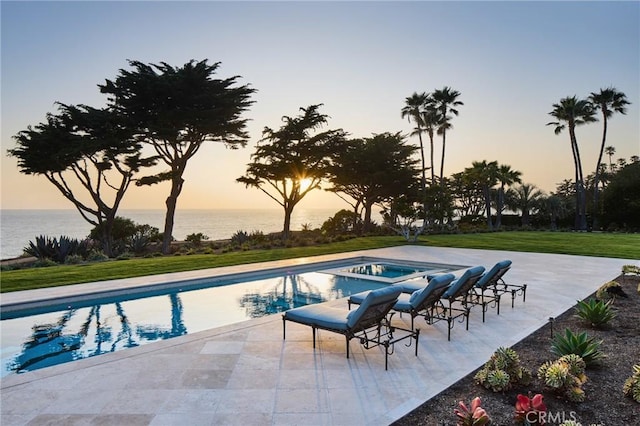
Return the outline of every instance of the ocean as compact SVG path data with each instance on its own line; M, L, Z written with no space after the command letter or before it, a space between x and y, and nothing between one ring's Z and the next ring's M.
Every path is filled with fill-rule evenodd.
M66 236L83 240L93 227L81 217L78 211L66 209L52 210L4 210L0 211L0 259L10 259L22 255L24 248L39 235L54 237ZM192 210L178 210L175 217L173 235L176 240L184 240L187 235L201 232L212 240L228 239L238 231L252 232L259 231L266 233L282 231L284 212L280 209L228 209L202 210L194 209ZM307 224L314 228L320 227L326 220L334 215L339 209L300 209L293 210L291 230L301 230L303 225ZM118 211L118 216L129 218L138 224L148 224L163 231L165 210L124 210ZM374 220L380 222L380 216L374 213Z

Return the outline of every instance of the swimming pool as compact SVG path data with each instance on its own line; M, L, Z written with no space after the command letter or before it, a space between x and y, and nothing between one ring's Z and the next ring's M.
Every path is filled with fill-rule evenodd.
M327 273L326 264L316 266L308 265L298 271L287 273L276 271L261 275L235 276L219 279L203 279L179 282L123 293L44 302L19 309L3 309L1 323L1 375L24 372L138 346L285 311L294 307L342 298L358 292L379 288L388 284L376 280L366 279L368 275L346 276ZM336 269L349 269L345 264Z

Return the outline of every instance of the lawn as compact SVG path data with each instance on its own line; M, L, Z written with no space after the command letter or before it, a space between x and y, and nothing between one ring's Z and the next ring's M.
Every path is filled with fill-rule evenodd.
M82 265L67 265L2 271L0 278L0 291L5 292L74 284L149 275L295 258L396 246L407 244L402 238L395 236L386 237L365 237L321 245L261 250L238 251L221 254L201 254L118 260ZM498 232L492 233L437 235L422 236L416 244L440 247L449 247L564 254L632 259L640 259L640 234L583 233L561 232Z

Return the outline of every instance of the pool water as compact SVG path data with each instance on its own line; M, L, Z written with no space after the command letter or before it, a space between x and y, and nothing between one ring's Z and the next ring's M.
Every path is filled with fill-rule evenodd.
M426 268L382 263L373 263L371 264L359 265L344 269L342 271L347 273L389 278L395 278L417 273L424 272Z
M154 293L133 295L90 302L81 302L52 308L26 311L0 321L1 337L2 376L16 372L24 372L142 345L156 341L214 328L284 311L299 306L342 298L361 291L379 288L385 285L379 282L315 272L307 272L238 283L229 281L228 285L216 283L214 287L203 288L202 283L195 288L166 290L160 294Z

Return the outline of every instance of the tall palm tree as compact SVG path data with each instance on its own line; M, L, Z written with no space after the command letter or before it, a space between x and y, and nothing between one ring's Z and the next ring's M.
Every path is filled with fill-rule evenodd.
M444 165L446 145L446 132L452 128L451 120L452 118L451 114L457 116L459 113L456 107L464 105L461 101L457 100L461 93L446 86L442 88L444 89L435 90L432 95L436 107L440 114L440 122L438 128L438 134L442 134L442 153L440 171L440 181L443 182Z
M600 175L602 158L604 153L607 134L608 120L615 113L626 114L626 105L630 104L627 100L625 94L616 90L615 88L611 87L604 89L601 88L599 93L592 92L589 98L595 110L600 110L602 114L603 124L603 131L601 145L595 171L594 184L593 228L597 230L598 224L599 179Z
M425 92L419 93L415 92L410 96L405 99L405 106L401 109L401 118L407 117L410 123L412 119L416 126L415 130L412 133L412 135L418 135L419 139L422 172L421 174L422 194L425 217L426 222L426 168L424 150L422 137L423 129L422 111L429 98L429 94Z
M521 183L521 172L511 169L511 166L507 165L500 165L497 170L497 178L500 183L500 187L498 191L497 203L496 214L497 212L496 223L496 229L500 229L501 223L502 212L504 208L505 194L505 187L512 185L515 183Z
M553 110L549 114L558 120L546 124L555 126L554 132L557 136L566 128L568 128L575 169L576 201L576 209L575 228L579 230L587 230L586 213L586 200L584 186L584 179L578 144L575 131L575 127L588 123L596 121L592 104L586 100L579 99L575 96L560 99L559 103L553 105Z
M431 94L424 105L424 109L422 113L422 119L425 130L429 137L430 143L430 161L431 179L431 183L434 184L435 180L434 142L434 136L437 131L439 124L441 120L439 111Z
M616 151L614 146L609 146L605 148L605 153L608 155L609 159L609 170L612 171L613 171L612 162L612 156L616 154L615 153Z

